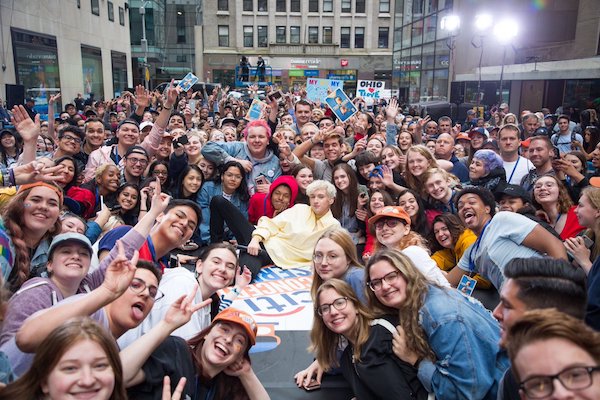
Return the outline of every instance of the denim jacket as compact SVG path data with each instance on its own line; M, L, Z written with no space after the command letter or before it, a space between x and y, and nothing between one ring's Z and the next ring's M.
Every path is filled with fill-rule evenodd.
M208 245L210 242L210 202L213 197L223 195L221 183L217 183L213 181L207 181L202 186L202 187L198 193L197 200L202 212L202 220L199 227L201 242L202 245ZM246 219L248 219L248 202L242 202L238 195L234 193L230 201L234 205L242 212Z
M495 400L499 383L504 373L510 365L506 352L499 347L500 329L498 322L493 318L491 312L484 308L482 304L474 298L465 296L455 289L444 289L430 285L423 306L419 311L419 322L426 335L430 346L436 356L435 363L428 360L422 361L419 365L419 378L427 390L434 393L437 399Z

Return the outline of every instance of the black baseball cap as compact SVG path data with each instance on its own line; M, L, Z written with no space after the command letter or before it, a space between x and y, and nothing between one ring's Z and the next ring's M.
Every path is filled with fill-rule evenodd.
M497 202L501 200L504 195L512 197L521 198L525 202L531 203L531 198L529 193L522 187L518 185L507 184L502 187L496 190L495 194Z

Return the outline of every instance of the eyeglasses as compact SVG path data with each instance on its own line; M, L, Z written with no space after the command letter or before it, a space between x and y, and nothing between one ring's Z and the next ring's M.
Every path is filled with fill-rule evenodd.
M131 162L129 163L136 165L134 164L146 165L148 162L148 160L135 158L130 157L126 159L128 160L127 161Z
M166 171L156 171L156 170L151 173L155 176L168 176L168 172Z
M323 261L327 262L328 261L331 263L335 263L337 259L339 259L340 256L333 254L329 255L325 255L320 253L315 253L313 256L313 261L318 264L322 263Z
M392 229L396 227L400 222L400 220L396 219L386 219L382 220L378 220L374 225L376 230L379 230L383 229L384 225Z
M319 316L323 316L329 314L331 310L331 306L333 306L336 310L340 311L344 309L347 305L348 299L347 297L343 297L336 299L333 303L329 304L323 304L316 309L317 312Z
M140 294L144 292L148 287L148 292L150 297L155 301L157 301L165 295L159 291L157 287L153 285L149 286L146 283L146 282L138 278L133 278L128 288L135 293Z
M568 368L555 375L547 376L534 376L520 383L519 388L524 391L528 398L533 399L541 399L552 395L554 391L554 380L558 379L564 388L571 390L581 390L590 387L593 381L592 374L596 371L600 371L600 367L586 367L579 366Z
M66 141L68 141L73 142L77 144L81 144L82 142L82 140L80 138L68 135L64 135L60 138Z
M379 279L370 280L367 284L371 290L375 292L376 291L380 290L382 288L382 284L384 281L389 285L390 285L394 284L400 275L400 271L392 271L381 278Z

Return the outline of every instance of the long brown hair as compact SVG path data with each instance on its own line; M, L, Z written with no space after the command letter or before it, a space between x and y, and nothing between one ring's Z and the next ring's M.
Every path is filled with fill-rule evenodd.
M332 278L326 281L318 288L315 297L315 303L313 325L310 333L311 343L309 347L309 351L314 353L319 365L327 371L334 367L340 366L337 355L338 342L341 336L333 332L326 327L321 316L318 315L317 309L320 305L319 300L320 294L325 290L332 289L338 293L341 297L345 297L353 304L357 311L357 323L349 339L352 343L354 360L360 361L360 357L362 346L368 339L370 332L370 322L377 317L366 306L362 304L349 284L339 279Z
M104 351L114 375L114 388L109 400L127 400L125 385L123 381L123 371L118 349L114 339L103 327L88 317L80 317L69 320L51 332L49 336L39 346L30 369L16 381L10 384L4 389L0 391L0 399L15 400L39 400L47 398L42 390L42 386L63 355L74 345L84 340L90 340L98 344Z
M239 377L229 376L222 371L214 377L216 383L217 391L219 397L214 400L249 400L249 397L240 380ZM203 378L204 368L200 354L205 341L205 338L216 325L220 323L218 320L187 341L190 349L198 377ZM250 362L249 351L251 344L247 339L247 345L243 357Z
M428 339L424 331L419 322L419 312L424 303L424 299L428 292L429 285L434 285L418 270L410 259L399 251L393 250L381 250L373 255L369 260L366 268L367 278L370 282L370 269L376 262L385 261L398 270L406 282L406 301L397 309L393 309L382 304L371 289L367 291L370 307L373 311L385 314L391 314L398 313L400 324L406 333L407 346L421 358L427 358L431 360L435 360L435 356L428 343Z
M343 209L345 204L349 203L349 215L353 217L357 209L358 189L358 182L356 174L348 164L344 163L341 163L334 166L332 172L331 182L335 187L334 175L339 170L343 170L347 175L349 183L348 194L345 194L342 190L338 189L336 193L335 201L331 207L331 211L334 217L338 219L342 217Z
M357 253L356 246L353 242L351 237L347 230L343 228L332 228L323 233L317 241L317 243L323 239L327 238L333 241L340 246L343 250L346 258L349 263L349 268L353 266L364 268L363 264L360 260ZM316 295L318 289L323 282L323 280L316 272L313 260L313 281L311 287L311 295L313 299L313 303L316 303Z
M14 271L10 274L8 283L12 289L16 289L22 285L30 276L30 257L28 248L25 239L25 232L23 227L25 226L24 215L24 201L33 189L33 187L24 190L18 193L11 199L2 212L2 219L5 227L9 234L14 246L16 252L13 267ZM48 239L61 231L62 227L62 223L58 217L55 223L48 231L44 237Z

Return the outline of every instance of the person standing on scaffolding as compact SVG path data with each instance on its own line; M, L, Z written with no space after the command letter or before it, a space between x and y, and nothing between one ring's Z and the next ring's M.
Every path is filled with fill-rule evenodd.
M242 56L241 59L240 64L239 64L241 72L240 79L243 82L248 82L249 80L250 68L251 66L246 56Z
M256 66L257 66L256 75L258 79L259 82L263 82L265 77L265 62L262 57L263 56L259 55L258 58Z

